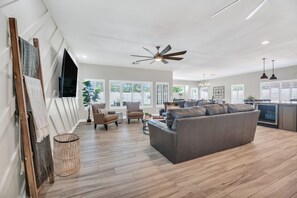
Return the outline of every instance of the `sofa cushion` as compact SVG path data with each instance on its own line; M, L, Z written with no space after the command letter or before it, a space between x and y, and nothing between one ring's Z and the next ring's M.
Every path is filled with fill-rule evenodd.
M126 116L131 117L139 117L143 116L143 112L130 112L126 114L128 115Z
M207 100L201 100L197 101L197 106L201 106L209 104Z
M176 103L180 108L184 108L185 102L187 101L184 100L180 100L182 101L176 101Z
M249 104L227 104L228 108L228 112L230 113L243 112L247 111L251 111L255 110L253 106Z
M118 115L114 114L109 114L111 115L105 115L104 118L104 122L108 122L113 120L117 120L118 119Z
M186 101L184 105L184 107L192 107L197 105L197 101Z
M206 115L211 115L224 114L228 113L228 106L223 104L211 104L207 105L204 105L204 106L206 109Z
M140 102L128 102L126 103L127 109L129 112L138 111L140 108Z
M204 116L206 115L206 109L203 107L199 107L195 106L195 107L188 108L170 109L168 110L166 119L166 123L169 128L171 128L173 123L175 119L191 117L195 117Z

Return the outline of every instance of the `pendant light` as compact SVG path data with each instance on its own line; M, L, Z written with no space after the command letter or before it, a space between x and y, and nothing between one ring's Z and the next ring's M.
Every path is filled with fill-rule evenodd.
M272 60L272 77L271 75L270 80L277 80L277 78L274 73L274 61L276 60Z
M202 88L208 88L210 85L210 83L206 83L205 76L207 74L203 74L204 78L204 80L202 84L201 82L198 86Z
M266 58L263 58L263 73L260 79L268 79L267 75L265 73L265 62Z

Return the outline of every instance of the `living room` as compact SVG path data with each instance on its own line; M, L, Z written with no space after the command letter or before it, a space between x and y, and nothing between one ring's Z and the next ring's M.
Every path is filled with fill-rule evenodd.
M235 0L174 2L170 1L92 1L64 0L60 1L40 0L5 0L0 3L1 30L0 55L0 85L3 95L0 101L0 150L2 158L0 162L0 197L100 197L293 197L297 196L297 162L296 158L297 140L296 128L297 70L297 13L297 3L293 0L282 1L270 0ZM48 119L51 150L54 156L55 142L54 137L64 133L77 135L80 141L79 162L75 173L61 178L56 172L54 180L44 181L36 186L30 174L39 168L35 165L30 167L25 149L33 150L24 144L23 115L18 100L19 86L16 82L13 42L12 24L16 25L20 37L35 46L36 37L39 41L39 52L45 108ZM202 115L207 119L178 117L190 112L178 113L173 128L166 126L165 103L174 104L168 112L189 110L174 105L181 99L189 102L203 102L230 105L228 111L237 103L251 102L255 109L224 115ZM76 88L74 97L61 97L61 86L58 81L63 72L65 49L77 68ZM91 104L105 103L104 111L117 115L117 122L108 122L108 127L103 123L95 124ZM264 105L276 105L274 122L256 122L253 117L248 125L244 116L265 111ZM237 137L238 133L249 136L239 144L235 141L230 147L224 147L218 132L233 124L229 133ZM90 81L92 90L100 88L98 98L84 105L84 81ZM138 102L142 117L128 121L128 102ZM170 138L157 134L163 131L181 135L174 137L177 143L175 151ZM196 127L197 133L212 134L215 130L217 138L214 142L209 141L210 136L194 135ZM196 109L195 114L201 114L200 106L187 108ZM189 131L188 137L183 138L181 131ZM278 79L270 79L273 73ZM267 78L261 79L264 72ZM196 149L204 152L195 153ZM146 115L153 116L147 120Z

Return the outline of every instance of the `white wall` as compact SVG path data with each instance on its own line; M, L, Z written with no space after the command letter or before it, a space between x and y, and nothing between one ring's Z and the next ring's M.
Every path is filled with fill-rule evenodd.
M19 35L25 39L32 43L32 39L35 37L39 39L41 54L41 61L43 68L43 75L45 84L46 100L50 118L51 130L51 135L55 135L57 131L70 131L78 121L78 114L76 108L76 98L63 99L57 98L58 88L58 77L60 74L63 49L67 47L66 43L41 0L5 0L0 2L0 91L1 95L0 106L0 154L1 158L0 163L0 197L19 197L24 195L24 175L20 175L20 161L19 142L20 132L18 122L15 118L15 95L13 89L13 81L12 68L8 22L8 17L13 17L17 19L18 23ZM53 95L54 90L56 90L56 94Z
M254 72L256 73L252 73L229 77L216 79L207 81L211 84L211 86L209 90L209 97L210 99L213 95L213 87L216 86L225 86L225 98L226 102L230 103L231 101L231 85L240 84L244 84L244 97L247 98L248 96L252 96L259 100L260 96L260 82L264 82L260 78L262 74L262 72ZM297 79L297 66L292 66L294 67L288 67L274 70L278 80L286 80ZM265 72L269 78L270 77L272 72L269 70Z
M199 82L197 81L193 81L177 80L173 80L173 86L177 85L181 85L185 86L186 90L185 91L185 96L182 96L183 99L192 99L191 96L191 88L198 88L198 86Z
M145 112L154 113L158 113L158 108L156 108L156 82L165 82L169 83L169 96L172 96L172 85L173 79L172 81L173 76L172 71L165 71L153 70L139 69L129 68L110 66L104 66L94 65L80 64L80 72L79 79L81 80L79 83L79 101L80 119L87 119L87 114L85 109L82 103L81 96L81 90L83 87L82 82L86 79L101 79L105 80L105 100L107 108L108 110L109 106L109 80L140 81L149 82L153 82L153 107L144 109ZM116 110L122 112L126 113L126 110ZM172 97L169 98L172 100Z

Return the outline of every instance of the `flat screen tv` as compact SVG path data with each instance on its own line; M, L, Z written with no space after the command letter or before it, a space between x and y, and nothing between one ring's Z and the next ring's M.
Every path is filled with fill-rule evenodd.
M65 48L63 58L61 75L59 79L59 97L76 97L77 83L77 79L78 69L76 65L69 54Z

